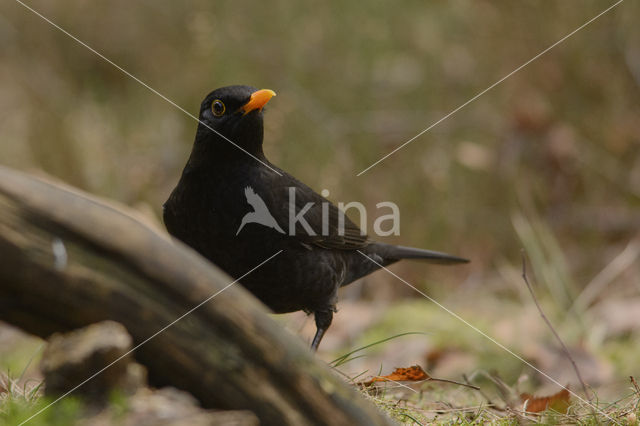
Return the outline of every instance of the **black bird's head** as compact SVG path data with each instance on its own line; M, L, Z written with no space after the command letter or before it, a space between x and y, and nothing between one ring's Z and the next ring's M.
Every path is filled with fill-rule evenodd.
M217 89L208 94L202 102L199 117L200 122L198 128L190 163L210 163L217 160L226 161L232 158L250 157L243 150L259 158L263 157L262 147L263 137L263 117L262 110L264 106L276 93L271 90L265 89L259 90L249 86L235 85Z

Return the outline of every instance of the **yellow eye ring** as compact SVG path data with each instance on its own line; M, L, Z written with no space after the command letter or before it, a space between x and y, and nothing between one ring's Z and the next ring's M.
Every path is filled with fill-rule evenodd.
M221 100L217 99L212 102L211 109L214 116L218 117L222 116L225 112L226 109L224 104Z

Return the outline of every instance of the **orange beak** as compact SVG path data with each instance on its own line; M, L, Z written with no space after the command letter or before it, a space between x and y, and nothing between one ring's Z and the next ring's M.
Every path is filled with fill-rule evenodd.
M257 91L252 94L249 101L239 109L243 111L244 115L254 110L261 110L276 93L274 91L267 89L263 89Z

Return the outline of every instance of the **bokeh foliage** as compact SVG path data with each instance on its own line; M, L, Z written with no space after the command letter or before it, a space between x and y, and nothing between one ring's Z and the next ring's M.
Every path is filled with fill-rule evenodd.
M510 223L513 211L537 212L560 236L563 245L578 268L600 267L603 245L628 238L639 225L640 169L640 36L633 19L640 10L636 2L626 2L358 179L355 174L604 9L605 1L573 1L559 2L458 1L446 2L275 2L57 2L31 1L30 5L195 115L202 97L212 88L236 82L272 88L278 92L267 113L266 149L272 160L318 189L328 188L334 200L364 200L373 212L378 201L393 200L402 208L402 242L459 251L485 265L497 255L517 259L519 242ZM23 169L38 168L92 192L133 204L146 203L157 213L180 172L194 137L194 121L15 2L4 2L0 9L0 162Z

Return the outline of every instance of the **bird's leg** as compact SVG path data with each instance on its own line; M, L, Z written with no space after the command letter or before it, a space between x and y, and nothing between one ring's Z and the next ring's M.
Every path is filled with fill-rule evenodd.
M322 311L315 311L314 314L317 330L313 339L311 346L312 351L316 352L319 345L326 331L331 324L333 316L333 310L324 310Z

